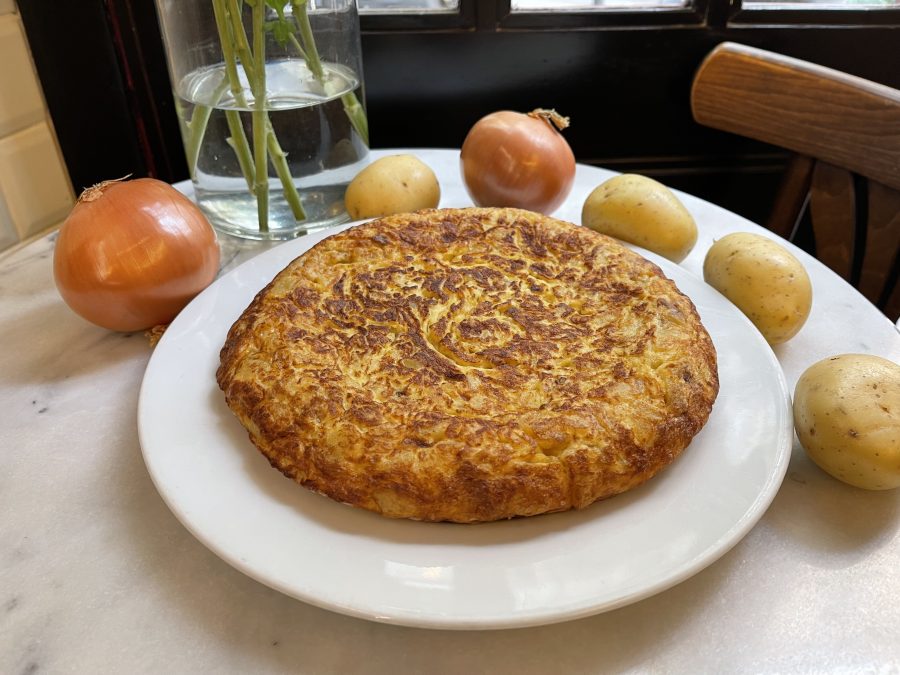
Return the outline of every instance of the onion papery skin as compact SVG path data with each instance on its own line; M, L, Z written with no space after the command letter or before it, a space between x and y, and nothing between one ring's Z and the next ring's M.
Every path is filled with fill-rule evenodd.
M476 205L486 207L516 207L550 215L568 198L574 181L576 164L574 155L567 141L547 120L512 111L498 111L482 118L472 127L463 144L460 155L461 171L468 194Z
M131 332L169 323L191 299L212 282L218 271L220 253L214 230L196 205L169 184L153 179L106 182L85 191L60 229L54 252L54 275L57 288L67 305L87 321L114 331Z

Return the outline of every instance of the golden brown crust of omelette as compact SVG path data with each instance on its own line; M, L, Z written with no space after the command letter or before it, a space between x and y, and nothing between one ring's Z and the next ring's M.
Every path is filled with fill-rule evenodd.
M602 234L531 212L499 208L434 210L391 216L360 225L327 238L296 259L262 290L229 331L216 377L227 402L272 465L301 484L333 499L390 516L432 521L478 522L578 508L637 486L671 463L705 424L718 391L715 349L690 300L653 264Z

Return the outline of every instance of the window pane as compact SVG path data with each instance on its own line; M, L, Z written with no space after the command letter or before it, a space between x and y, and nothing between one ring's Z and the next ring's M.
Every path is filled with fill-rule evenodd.
M358 6L361 13L371 14L398 13L427 13L456 12L459 4L458 0L358 0Z
M800 9L883 9L900 7L900 0L793 0L788 3L783 0L743 0L742 7L746 9L789 9L793 10Z
M567 0L563 2L555 2L551 0L512 0L511 7L514 12L557 11L591 11L660 8L677 8L688 7L690 4L689 0Z

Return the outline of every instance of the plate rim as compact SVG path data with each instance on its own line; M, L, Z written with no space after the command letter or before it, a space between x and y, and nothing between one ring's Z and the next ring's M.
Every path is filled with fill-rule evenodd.
M659 594L694 576L720 559L746 537L763 516L775 498L787 472L793 445L793 426L790 414L784 414L784 423L778 434L777 447L772 450L773 467L765 482L739 518L718 536L715 542L696 555L677 566L674 573L612 600L596 603L580 603L563 610L531 611L524 613L460 617L400 610L378 611L328 600L320 594L299 591L283 581L269 578L248 564L222 550L221 546L196 525L180 506L157 472L149 451L144 421L147 405L149 376L171 339L172 331L166 330L147 363L139 392L137 410L138 433L143 460L153 483L164 503L191 535L228 565L269 588L310 605L352 617L392 625L444 630L489 630L531 627L571 621L617 609ZM176 325L187 319L195 308L233 281L243 271L278 260L291 250L291 260L325 238L365 221L354 221L288 241L259 253L223 274L193 299L169 326ZM672 278L668 268L679 270L678 275L686 275L721 297L755 337L775 375L781 400L779 408L786 413L791 409L791 398L783 369L774 352L753 324L723 296L690 271L649 251L628 245L634 250L661 268L666 277ZM679 288L692 302L697 303L687 292ZM264 280L253 296L269 282ZM224 321L229 327L234 318ZM272 277L282 268L272 270Z

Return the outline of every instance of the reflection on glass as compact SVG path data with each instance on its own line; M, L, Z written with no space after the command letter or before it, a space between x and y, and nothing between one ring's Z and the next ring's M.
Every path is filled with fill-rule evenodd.
M514 12L541 12L592 11L632 9L677 8L688 7L690 4L689 0L568 0L557 2L550 0L512 0L511 7Z
M826 9L838 10L867 9L887 9L900 7L900 0L794 0L787 2L780 0L743 0L742 9L764 9L768 10L777 9L813 9L817 10Z
M358 0L358 8L361 13L371 14L392 13L421 13L454 12L458 9L459 0Z

